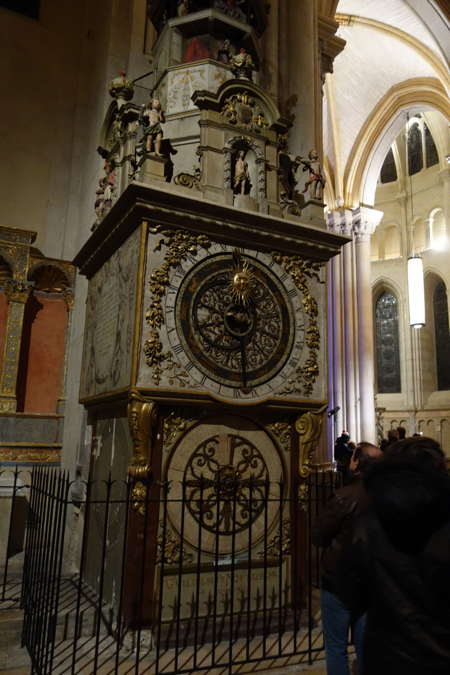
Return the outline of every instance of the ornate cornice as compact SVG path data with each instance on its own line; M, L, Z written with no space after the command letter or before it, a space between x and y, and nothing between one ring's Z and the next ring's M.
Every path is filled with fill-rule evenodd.
M203 199L196 199L190 195L177 193L163 187L156 187L133 182L127 188L90 237L73 261L89 279L144 220L168 228L180 229L213 238L217 241L233 241L238 246L252 246L268 251L276 250L290 254L296 254L315 261L326 261L338 253L343 242L341 237L316 227L312 227L290 219L245 211Z

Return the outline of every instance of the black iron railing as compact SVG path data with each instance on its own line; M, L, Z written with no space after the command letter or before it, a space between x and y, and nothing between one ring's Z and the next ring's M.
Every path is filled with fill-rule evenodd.
M338 476L332 471L313 473L306 480L290 485L249 478L245 482L229 472L216 480L203 479L172 483L119 481L110 479L84 483L84 493L59 469L35 467L30 480L19 488L28 495L28 512L23 572L21 599L24 612L23 644L27 647L35 673L148 673L171 675L220 668L220 672L232 673L243 664L252 662L281 667L293 663L311 663L323 649L319 609L320 553L311 546L310 526L338 484ZM8 555L3 572L3 597L8 596ZM19 472L11 488L12 503L18 498Z

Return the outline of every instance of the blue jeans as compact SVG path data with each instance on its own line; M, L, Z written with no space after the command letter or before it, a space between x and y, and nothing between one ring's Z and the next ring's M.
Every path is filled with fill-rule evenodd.
M350 613L336 595L328 591L321 589L321 613L326 655L327 675L350 675L347 655L348 635L351 622ZM366 615L359 617L353 626L353 639L357 655L358 675L362 674L362 668L363 644Z

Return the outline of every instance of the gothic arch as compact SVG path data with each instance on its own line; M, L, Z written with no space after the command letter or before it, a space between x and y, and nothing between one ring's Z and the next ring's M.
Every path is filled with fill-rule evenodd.
M355 207L361 203L370 205L374 203L375 193L378 177L383 160L389 148L404 125L404 114L407 110L413 113L429 109L439 110L446 118L450 118L450 106L444 86L437 78L428 78L422 77L408 80L392 87L380 101L366 121L356 138L346 165L344 174L345 196L345 204Z

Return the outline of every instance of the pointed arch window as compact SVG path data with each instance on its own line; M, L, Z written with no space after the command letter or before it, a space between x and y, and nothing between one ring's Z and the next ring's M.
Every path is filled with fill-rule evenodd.
M425 146L426 162L426 166L430 167L437 164L439 160L438 155L437 149L430 131L427 125L424 123Z
M419 172L423 168L422 137L418 121L410 125L408 133L407 149L408 159L408 174L412 175Z
M435 333L436 361L437 377L437 390L450 390L450 338L448 306L446 287L444 282L440 281L435 288L433 296L433 306Z
M396 296L391 292L385 291L378 298L375 305L375 320L377 375L377 389L379 393L401 393L400 355L399 342L398 313L398 302Z
M382 184L392 182L397 180L397 174L394 156L393 153L392 148L390 148L384 160L381 170L380 175L380 180Z

